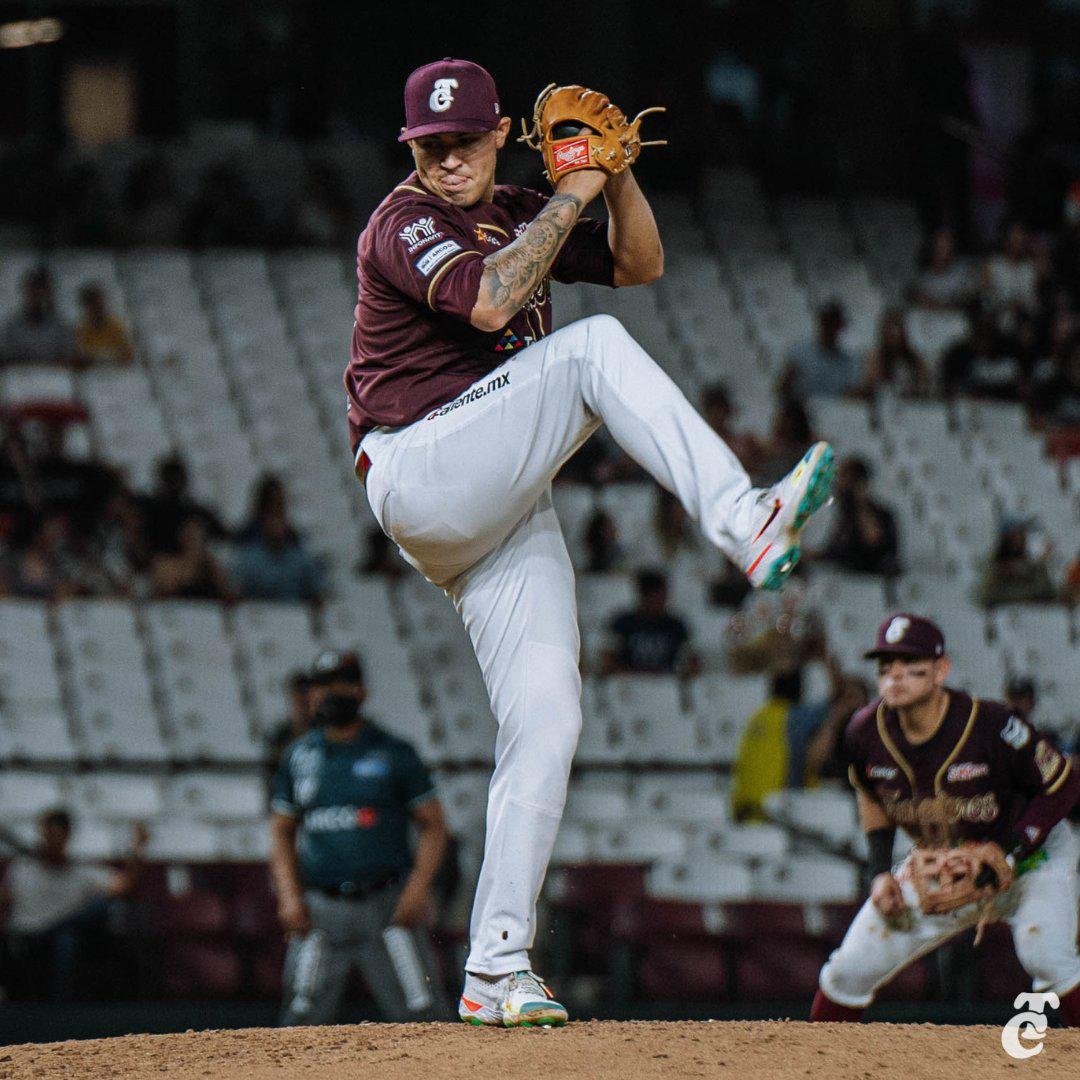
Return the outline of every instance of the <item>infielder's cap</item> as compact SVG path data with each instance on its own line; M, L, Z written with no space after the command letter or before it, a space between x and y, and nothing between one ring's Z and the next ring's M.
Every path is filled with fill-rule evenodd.
M879 628L874 648L864 653L865 659L877 659L882 657L935 658L943 656L945 652L945 640L942 632L937 625L930 620L913 614L901 613L888 618Z
M495 129L501 117L498 93L492 76L481 66L469 61L445 58L413 70L406 83L404 95L406 124L398 138L398 142L433 134L447 132L482 132Z
M359 658L355 652L332 650L325 650L317 656L312 665L308 676L310 685L318 686L336 682L345 682L359 684L363 683L363 669Z

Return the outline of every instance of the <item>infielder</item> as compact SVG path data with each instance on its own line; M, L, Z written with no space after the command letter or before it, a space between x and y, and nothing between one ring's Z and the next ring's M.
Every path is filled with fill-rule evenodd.
M1077 813L1080 778L1070 759L1004 703L976 699L945 685L951 667L941 630L929 620L903 613L884 622L868 658L877 659L880 698L852 716L844 736L862 824L870 846L871 894L822 970L811 1014L812 1020L858 1020L879 989L907 965L969 927L1001 919L1010 925L1018 958L1031 978L1034 992L1057 994L1063 1021L1080 1026L1080 956L1077 951L1078 887L1077 867L1080 844L1067 816ZM898 868L891 864L896 827L910 834L916 846Z
M636 128L604 96L575 86L541 97L529 141L543 151L554 195L495 183L496 156L510 133L491 76L475 63L446 59L413 71L405 87L406 126L398 136L412 151L416 169L376 209L358 242L359 298L346 384L352 451L374 515L410 563L451 597L471 637L499 726L487 813L485 856L477 888L460 1016L476 1025L560 1024L568 1014L529 968L537 901L561 818L581 721L578 635L573 570L551 501L550 483L565 461L605 422L621 447L678 498L709 539L742 567L754 585L778 588L798 559L800 530L828 495L833 451L819 442L784 480L768 491L753 490L742 466L661 369L611 316L590 317L552 333L549 279L627 287L656 279L663 270L662 246L651 210L628 168L641 147ZM609 222L582 218L584 207L603 191Z

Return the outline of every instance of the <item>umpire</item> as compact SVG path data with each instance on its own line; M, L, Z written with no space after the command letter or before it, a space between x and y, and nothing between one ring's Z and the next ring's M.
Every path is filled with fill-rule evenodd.
M350 971L357 966L386 1021L412 1021L450 1018L433 951L424 926L432 886L447 847L447 831L431 777L410 744L383 731L362 714L365 690L360 660L355 654L327 651L316 658L311 671L310 690L315 728L285 750L274 784L271 806L271 868L279 901L279 919L289 939L284 974L283 1026L334 1022ZM415 857L410 850L408 829L410 819L418 829Z

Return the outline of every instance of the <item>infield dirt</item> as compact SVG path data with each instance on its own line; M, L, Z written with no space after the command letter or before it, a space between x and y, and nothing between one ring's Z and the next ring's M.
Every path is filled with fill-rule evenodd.
M1025 1060L1013 1060L1002 1051L999 1028L876 1024L852 1025L787 1022L582 1022L557 1030L474 1029L450 1024L410 1025L373 1024L281 1030L250 1029L0 1047L0 1080L35 1080L166 1077L170 1080L286 1080L295 1076L323 1080L500 1080L505 1077L581 1080L712 1077L753 1080L787 1080L820 1076L829 1080L982 1080L994 1077L1055 1079L1080 1076L1080 1030L1049 1030L1041 1054Z

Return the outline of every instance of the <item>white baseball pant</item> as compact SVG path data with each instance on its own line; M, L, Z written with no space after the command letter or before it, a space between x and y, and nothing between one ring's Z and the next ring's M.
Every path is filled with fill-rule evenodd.
M576 322L523 349L446 406L404 428L372 430L361 444L371 463L366 480L367 495L376 518L410 563L451 597L471 637L499 728L488 801L485 852L471 919L468 972L496 976L528 968L539 895L563 811L570 768L581 726L579 648L573 571L551 499L550 484L562 465L604 422L621 448L677 497L711 542L730 555L747 537L755 504L749 479L734 454L695 411L678 388L613 317L601 315Z
M993 914L1010 925L1017 957L1031 979L1034 992L1054 992L1061 998L1080 984L1080 956L1077 949L1078 906L1080 895L1077 871L1080 843L1070 823L1061 821L1050 833L1045 844L1047 860L1015 880L1013 885L994 900ZM902 931L888 926L869 898L857 913L842 942L823 967L819 982L826 997L840 1005L861 1009L871 1004L877 991L893 979L907 965L978 922L981 913L975 903L942 915L922 915L912 882L903 881L900 888L913 917L911 927Z

